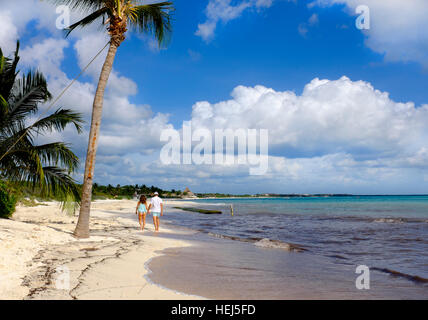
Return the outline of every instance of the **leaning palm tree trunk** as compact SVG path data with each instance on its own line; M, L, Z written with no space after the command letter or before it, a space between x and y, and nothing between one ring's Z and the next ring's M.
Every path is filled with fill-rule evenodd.
M68 28L67 35L78 27L84 27L102 18L102 25L110 24L107 29L110 36L110 47L104 64L101 73L93 105L93 109L91 126L88 145L79 218L73 235L78 238L89 238L89 228L90 210L96 153L99 139L104 95L108 80L118 48L125 39L128 24L136 31L154 35L160 45L165 43L171 30L171 17L170 13L174 8L172 2L158 2L150 4L143 4L141 0L49 0L56 4L67 5L74 9L90 10L90 14L72 25Z
M104 95L110 73L111 73L118 46L115 41L111 41L108 53L101 71L99 81L94 100L90 132L85 167L84 179L82 193L82 197L78 222L73 235L78 238L89 238L89 230L90 210L92 194L92 190L94 171L96 154L100 132Z

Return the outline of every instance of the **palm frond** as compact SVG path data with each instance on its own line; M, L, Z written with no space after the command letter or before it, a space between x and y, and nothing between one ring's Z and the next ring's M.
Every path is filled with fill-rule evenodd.
M24 150L29 148L34 145L34 140L33 133L25 127L24 127L22 123L17 123L19 124L14 123L2 128L0 132L0 153L5 156L12 153L17 150L23 149Z
M60 109L49 115L36 121L33 126L28 127L28 117L37 113L39 104L45 102L51 98L45 77L39 72L31 71L17 79L18 74L16 70L19 59L18 53L19 43L13 59L4 57L0 48L0 176L4 179L28 186L44 195L59 199L64 205L71 200L80 201L79 187L70 175L77 170L79 163L78 157L73 153L68 144L57 142L41 145L35 145L35 137L53 130L62 131L69 125L73 125L80 134L82 130L83 119L80 114L67 109Z
M76 182L65 169L55 166L47 166L38 168L38 170L34 170L34 167L26 165L27 166L15 166L14 171L7 171L7 178L12 182L22 183L28 186L33 190L37 192L40 196L54 198L62 202L62 205L65 206L67 201L73 200L74 202L79 203L81 199L79 187Z
M0 166L2 173L8 180L15 182L25 182L31 184L33 188L40 188L43 186L40 183L44 182L44 177L43 166L37 153L33 148L20 148L14 150L6 155L1 161Z
M52 98L47 88L47 82L44 76L39 72L34 72L30 71L20 79L16 80L12 92L9 102L10 107L7 120L11 122L16 121L20 121L29 115L37 112L39 103L43 103Z
M61 142L56 142L48 144L40 145L33 148L42 162L54 166L59 166L62 168L67 168L68 174L72 173L76 171L79 165L79 158L70 150L69 145Z
M52 132L52 130L63 131L67 125L72 124L76 129L78 133L82 133L82 123L84 122L81 114L68 109L58 109L52 114L35 122L29 129L38 134L40 134L46 131Z
M7 102L3 97L4 96L0 95L0 114L3 120L5 118L8 112L9 106Z
M53 166L48 167L43 167L44 175L44 183L42 183L43 186L42 193L47 196L54 195L62 200L66 200L70 195L79 202L81 198L79 188L75 180L69 176L69 174L63 169Z
M67 36L74 30L78 27L82 28L90 24L91 24L100 18L105 18L107 14L108 15L110 10L107 8L102 8L98 10L87 16L81 20L73 24L66 29L66 36Z
M131 28L133 28L142 33L149 33L153 35L158 42L159 46L166 44L169 41L172 30L171 22L172 16L172 11L174 11L173 2L160 2L158 3L130 7L128 14L128 22Z
M72 9L75 9L83 11L96 10L100 9L105 6L105 3L110 1L108 0L48 0L55 5L64 5L68 6Z
M13 60L4 56L1 50L0 51L1 68L0 69L0 96L6 101L8 101L10 96L12 92L12 89L14 85L17 74L16 70L19 59L20 59L18 55L19 49L19 42L18 40L16 49Z

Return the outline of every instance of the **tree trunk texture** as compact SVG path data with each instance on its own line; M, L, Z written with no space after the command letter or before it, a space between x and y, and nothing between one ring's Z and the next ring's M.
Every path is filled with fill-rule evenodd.
M82 192L82 196L79 216L76 228L73 235L77 238L89 238L90 234L89 229L90 211L92 196L92 189L94 172L96 155L100 131L104 96L105 89L111 72L118 47L116 43L112 41L100 75L99 81L94 100L93 107L91 124L85 167L84 179Z

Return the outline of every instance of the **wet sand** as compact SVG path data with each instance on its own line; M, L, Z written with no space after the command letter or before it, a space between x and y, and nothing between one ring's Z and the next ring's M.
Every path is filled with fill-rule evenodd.
M396 278L382 272L370 271L370 290L357 290L355 283L359 274L355 274L356 266L352 265L334 263L329 259L306 252L290 252L279 249L260 248L250 243L208 238L195 241L192 247L167 249L163 255L153 259L149 265L152 272L149 276L154 282L175 290L206 297L210 299L237 299L241 300L264 299L415 299L428 299L428 290L426 286L416 284L402 278Z

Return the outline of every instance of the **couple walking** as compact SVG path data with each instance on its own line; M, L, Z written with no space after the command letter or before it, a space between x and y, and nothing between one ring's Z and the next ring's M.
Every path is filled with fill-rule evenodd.
M136 209L136 213L138 216L140 225L142 231L144 231L146 215L152 213L153 217L153 221L155 229L155 233L159 231L159 224L160 216L163 216L163 201L159 196L158 192L155 192L149 204L144 195L141 195Z

